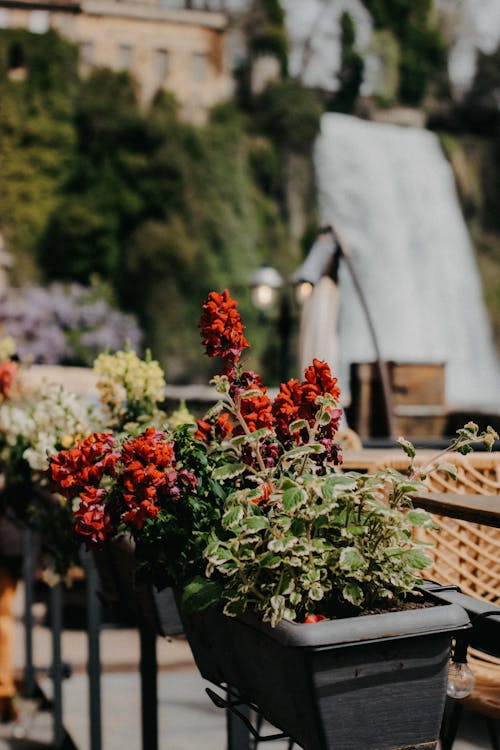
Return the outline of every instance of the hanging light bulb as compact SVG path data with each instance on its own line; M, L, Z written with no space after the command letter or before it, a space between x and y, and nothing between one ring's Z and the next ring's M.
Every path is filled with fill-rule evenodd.
M451 698L458 699L462 699L468 697L473 691L475 684L475 676L467 663L463 663L452 661L449 672L447 691L447 695Z
M448 678L447 695L452 698L457 699L462 699L468 697L473 691L475 684L475 678L473 673L467 663L467 652L468 644L466 640L457 638L454 645L453 653Z

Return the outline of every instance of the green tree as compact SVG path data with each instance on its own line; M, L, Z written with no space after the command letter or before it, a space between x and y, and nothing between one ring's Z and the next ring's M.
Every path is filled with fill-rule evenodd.
M355 26L352 17L349 13L343 12L341 18L341 63L338 75L339 84L339 88L334 97L333 107L335 110L348 113L353 111L354 105L359 94L360 87L363 80L364 64L363 58L356 49Z
M376 28L390 30L399 42L401 53L399 67L399 97L401 101L413 105L419 105L427 94L432 82L443 78L446 74L446 52L444 42L437 28L433 25L431 16L432 0L362 0L371 14Z

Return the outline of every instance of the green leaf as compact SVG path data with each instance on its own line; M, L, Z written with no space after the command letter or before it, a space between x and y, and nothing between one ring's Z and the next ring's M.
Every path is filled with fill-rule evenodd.
M281 483L280 488L280 489L284 491L299 486L297 482L288 477L285 477Z
M441 462L435 467L435 471L441 471L447 474L451 479L456 480L457 478L457 468L455 465L448 462Z
M222 401L219 401L207 411L204 416L204 421L210 421L214 417L218 415L226 408L226 404Z
M413 525L418 527L422 527L432 522L432 516L424 510L415 509L410 511L407 515L408 519Z
M225 605L223 611L225 615L233 617L244 613L246 608L246 601L244 597L242 597L228 600Z
M288 451L284 454L284 458L288 459L300 457L311 454L316 454L323 453L325 449L324 446L318 443L311 443L306 445L296 447Z
M336 498L340 491L354 490L356 486L356 481L354 478L347 475L336 474L334 475L329 475L327 479L322 483L321 488L323 496L328 500L332 500Z
M339 565L342 570L351 571L364 567L366 561L362 554L355 547L346 547L341 551L339 558Z
M220 601L222 590L220 582L213 580L209 580L201 576L196 576L184 589L182 596L182 607L188 613L200 611L215 605Z
M262 397L263 393L261 390L257 389L249 389L239 394L240 395L240 399L243 400L256 397Z
M319 415L317 419L319 425L321 426L325 426L327 425L332 421L332 417L331 413L327 410L322 410Z
M412 459L416 457L416 451L414 445L403 437L398 437L397 443L403 450L408 457Z
M412 567L418 569L424 569L429 567L433 564L433 559L428 555L420 548L414 548L407 550L403 553L404 560Z
M246 518L244 520L242 523L242 527L249 530L253 531L257 531L265 529L269 527L269 522L266 517L261 515L262 516L254 516Z
M212 552L212 548L207 548L207 552L205 554L206 558L214 565L220 565L232 559L233 556L231 551L227 547L217 544Z
M231 479L243 473L248 468L246 464L240 463L228 463L214 469L212 476L214 480L221 481L227 479Z
M256 442L262 439L271 435L271 431L267 428L261 428L253 432L246 436L246 440L249 442Z
M223 525L225 529L230 529L238 525L242 519L244 514L243 507L239 505L233 507L227 511L224 515L223 520Z
M297 486L289 489L284 492L282 498L282 505L285 511L289 512L300 506L304 502L307 500L307 494L301 487Z
M309 426L308 422L304 419L298 419L289 424L289 428L288 428L290 433L294 433L308 428Z
M338 408L338 402L332 395L328 393L324 393L316 397L315 404L328 408Z
M346 528L346 536L362 536L366 534L367 530L367 526L363 525L351 525Z
M359 606L362 604L364 596L363 597L363 592L360 586L353 582L349 582L345 584L342 590L342 594L344 599L348 601L355 606Z
M263 556L260 561L260 566L264 568L271 569L279 567L282 561L282 557L271 552L266 552Z
M310 589L308 593L310 599L314 601L320 601L324 596L324 592L323 587L319 584L314 584Z

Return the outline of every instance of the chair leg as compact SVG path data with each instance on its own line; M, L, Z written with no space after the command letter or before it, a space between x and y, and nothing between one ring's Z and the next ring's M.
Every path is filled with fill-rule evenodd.
M500 750L500 725L499 721L491 718L487 717L486 722L487 729L491 745L494 750Z
M462 704L452 699L447 699L440 735L441 745L441 750L451 750L455 740L462 714L463 710ZM498 747L496 750L500 750Z

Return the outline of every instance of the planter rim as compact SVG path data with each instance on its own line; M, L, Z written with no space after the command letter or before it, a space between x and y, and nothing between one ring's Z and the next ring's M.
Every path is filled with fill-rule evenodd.
M236 619L251 628L259 630L284 646L300 648L343 647L364 642L381 641L469 629L471 625L467 612L460 605L443 603L431 596L437 602L436 606L332 620L321 621L317 623L305 624L283 620L273 629L269 623L260 620L256 615L248 613Z

